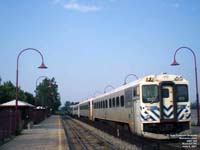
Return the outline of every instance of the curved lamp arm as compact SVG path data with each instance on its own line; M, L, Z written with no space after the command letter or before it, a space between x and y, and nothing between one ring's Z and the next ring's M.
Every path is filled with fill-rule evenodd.
M195 72L195 76L196 90L196 98L197 112L197 125L200 126L200 120L199 116L200 118L199 111L199 100L198 85L198 77L197 73L198 75L197 69L196 56L194 52L191 48L183 46L181 47L180 47L175 51L174 55L174 59L171 65L174 66L179 65L179 64L176 60L176 56L177 52L183 49L190 50L188 51L192 52L194 58Z
M19 59L22 53L26 51L34 51L38 53L39 53L40 57L41 55L42 62L40 66L38 68L42 69L46 69L47 68L44 63L43 55L42 54L39 50L32 48L28 48L21 50L17 57L17 64L16 69L17 67L16 72L16 104L15 108L16 122L14 123L17 123L18 119L17 111L18 107L18 71L19 63Z
M104 89L104 93L106 93L106 89L110 87L110 88L114 89L115 88L111 85L107 85Z
M128 83L126 82L128 77L130 76L134 76L137 80L138 78L138 76L134 74L129 74L125 77L124 81L124 85Z

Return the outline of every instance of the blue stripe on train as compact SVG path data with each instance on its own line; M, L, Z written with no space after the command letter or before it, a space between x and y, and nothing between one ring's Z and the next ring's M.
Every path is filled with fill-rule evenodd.
M177 114L178 117L186 107L186 105L181 105L179 110Z
M189 119L191 115L191 113L185 118Z
M166 118L170 118L173 114L173 112L172 112L168 115L164 113L163 116Z
M156 119L151 116L149 117L154 121L156 121Z
M170 107L163 106L164 109L168 111L172 108L172 105L168 106Z
M160 118L160 115L156 113L156 112L152 110L151 112L158 118Z
M179 119L180 120L182 120L184 116L183 114Z
M140 115L143 120L147 121L146 117L145 119L144 116L142 114Z

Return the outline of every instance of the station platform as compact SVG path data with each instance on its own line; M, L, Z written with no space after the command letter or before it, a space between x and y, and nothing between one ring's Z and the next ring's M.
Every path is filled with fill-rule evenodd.
M23 130L21 135L17 136L13 139L6 143L1 146L0 145L0 150L67 150L69 149L66 138L65 134L61 120L61 117L59 116L53 115L45 120L39 124L38 125L34 125L33 128L29 129Z

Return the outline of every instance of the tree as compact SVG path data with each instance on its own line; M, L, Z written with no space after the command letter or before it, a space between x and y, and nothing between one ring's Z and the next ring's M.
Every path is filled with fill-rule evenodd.
M24 101L30 104L35 105L34 102L35 104L35 99L33 95L34 94L28 93L30 92L26 92L24 93L25 97L25 100Z
M70 107L71 105L75 105L79 103L80 102L74 102L66 101L64 105L61 109L63 111L67 113L71 112L70 111Z
M16 98L16 88L12 83L11 81L6 81L8 82L4 82L3 85L0 86L0 104L10 101ZM19 100L27 102L31 104L34 104L34 97L31 93L25 92L19 87L18 90L18 98Z
M71 103L70 101L66 101L64 106L63 109L65 112L69 112L70 111L70 107Z
M46 107L48 110L53 112L58 111L58 109L61 104L60 99L60 95L58 91L58 86L55 80L55 78L49 79L46 78L42 81L43 82L39 84L36 89L36 93L37 105L41 105Z
M0 86L0 103L4 103L9 101L15 99L15 87L12 83L11 81L6 81L8 82L4 82L4 84Z

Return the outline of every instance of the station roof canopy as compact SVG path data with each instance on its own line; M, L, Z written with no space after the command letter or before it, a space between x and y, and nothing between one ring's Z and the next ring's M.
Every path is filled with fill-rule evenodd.
M1 104L0 103L0 107L15 107L16 105L16 101L14 98L14 100ZM35 107L35 106L26 102L18 100L18 107Z

